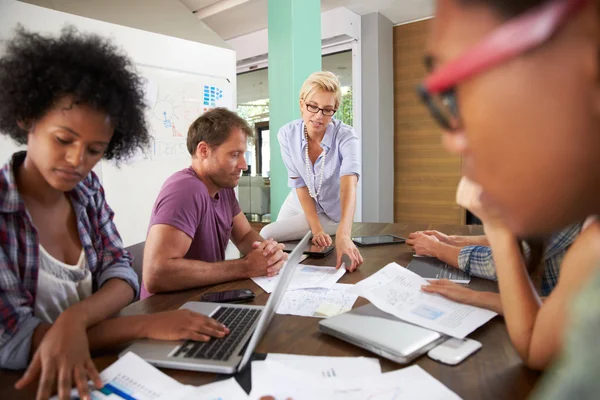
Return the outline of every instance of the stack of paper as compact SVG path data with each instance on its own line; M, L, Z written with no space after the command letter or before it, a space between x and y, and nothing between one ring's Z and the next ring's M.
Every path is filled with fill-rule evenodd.
M440 399L457 400L458 396L419 367L414 366L388 373L382 374L376 359L343 357L318 357L279 355L269 355L265 361L256 361L252 363L252 386L251 399L259 399L263 396L273 396L276 400L292 398L296 400L388 400L411 399Z
M487 322L497 314L488 310L452 301L436 294L425 293L420 289L424 285L430 285L427 281L418 275L395 263L391 263L373 275L363 280L348 291L366 298L374 305L382 310L408 322L461 339L465 337L479 327Z

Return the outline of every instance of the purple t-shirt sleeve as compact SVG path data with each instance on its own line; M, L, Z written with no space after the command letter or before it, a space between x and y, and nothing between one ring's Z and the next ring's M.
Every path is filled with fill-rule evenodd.
M172 226L186 233L189 237L193 239L200 222L201 215L205 212L206 206L206 199L198 191L190 190L189 185L173 185L162 190L157 199L150 222L150 227L157 224L164 224ZM240 205L237 205L238 210Z
M232 197L231 204L232 202L233 217L235 218L238 214L242 212L241 208L233 190L232 189L231 199Z

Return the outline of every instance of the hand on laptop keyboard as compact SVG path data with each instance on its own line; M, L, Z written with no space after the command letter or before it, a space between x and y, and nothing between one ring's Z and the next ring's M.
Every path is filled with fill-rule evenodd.
M148 338L163 340L183 340L188 339L196 341L207 341L212 337L221 338L229 334L229 330L226 326L207 316L185 309L170 311L147 315L146 329L144 329Z

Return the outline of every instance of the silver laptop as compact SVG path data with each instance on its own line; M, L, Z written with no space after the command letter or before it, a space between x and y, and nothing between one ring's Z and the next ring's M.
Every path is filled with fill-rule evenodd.
M119 355L121 356L131 351L153 365L169 368L230 374L241 370L246 366L253 352L275 313L292 278L295 269L302 257L302 251L308 242L311 236L309 231L290 255L286 264L280 273L280 278L275 289L271 294L265 306L240 305L200 302L187 302L181 308L189 309L199 313L207 315L225 324L230 330L229 335L219 339L212 339L208 342L143 340L137 341Z
M320 331L365 349L397 363L406 364L429 350L448 338L444 335L403 321L390 314L383 312L371 304L368 304L343 314L319 321L319 327Z
M455 268L440 260L434 257L414 257L406 268L426 279L431 280L447 279L457 283L461 283L465 284L470 282L471 276L462 270Z

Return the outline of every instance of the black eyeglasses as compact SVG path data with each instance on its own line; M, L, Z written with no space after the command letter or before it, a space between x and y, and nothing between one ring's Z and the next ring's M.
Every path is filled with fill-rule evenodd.
M455 87L438 94L432 94L423 86L418 86L418 94L423 103L427 106L433 118L440 124L443 129L450 131L458 129L460 126L460 117L458 104Z
M306 104L306 109L310 112L316 114L320 111L321 111L324 116L333 116L336 112L338 110L332 109L326 109L320 108L314 105L308 104Z

